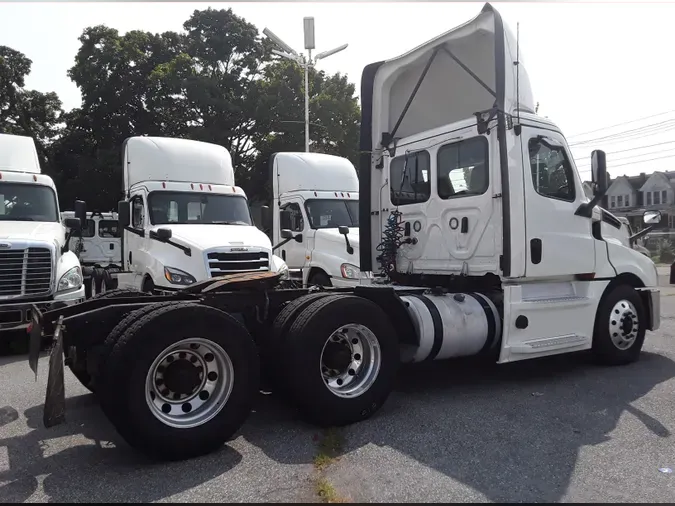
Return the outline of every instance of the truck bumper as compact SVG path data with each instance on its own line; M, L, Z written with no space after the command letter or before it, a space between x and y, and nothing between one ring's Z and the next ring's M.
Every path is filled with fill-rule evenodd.
M33 303L22 302L12 303L0 303L0 337L3 332L8 332L27 329L31 321L32 315L32 309L35 305L39 310L43 312L63 306L72 305L83 301L85 297L84 285L77 290L62 294L56 294L52 300Z

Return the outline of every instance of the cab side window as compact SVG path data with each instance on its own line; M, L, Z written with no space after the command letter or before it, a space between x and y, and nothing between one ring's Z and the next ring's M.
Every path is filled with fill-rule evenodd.
M573 171L571 164L563 146L540 138L531 138L528 144L532 177L533 184L536 192L545 197L557 199L571 202L575 200L575 183Z
M103 238L115 238L119 237L118 225L116 220L100 220L99 223L99 236Z
M439 148L437 156L437 188L439 197L445 199L458 198L475 195L482 195L487 191L489 183L488 148L488 140L482 136L447 144Z
M138 196L133 198L132 203L132 227L139 229L144 228L144 205L142 197Z
M391 160L389 169L390 173L390 197L392 205L396 206L410 204L426 202L430 196L430 154L425 150L412 153L408 153L404 155L396 157Z
M87 219L85 225L82 229L82 237L85 238L90 238L94 237L95 233L95 223L92 219Z
M301 209L298 203L289 203L281 208L282 211L286 211L290 217L289 229L294 232L300 232L304 230L304 221ZM283 221L281 228L285 228Z

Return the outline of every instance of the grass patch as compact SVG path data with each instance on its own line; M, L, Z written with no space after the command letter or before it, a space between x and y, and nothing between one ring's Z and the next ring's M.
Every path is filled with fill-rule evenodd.
M314 466L317 472L317 476L315 480L315 492L321 502L326 503L348 503L350 500L340 495L332 484L325 477L325 470L338 459L343 447L343 441L341 433L337 429L331 428L325 431L317 444L318 448L317 454L314 458Z
M320 471L324 469L337 459L343 445L343 440L341 435L337 429L332 428L326 430L323 436L318 443L318 452L314 459L314 466Z
M341 496L336 490L333 485L324 478L319 478L316 482L316 492L322 502L327 503L346 503L351 502L346 498Z

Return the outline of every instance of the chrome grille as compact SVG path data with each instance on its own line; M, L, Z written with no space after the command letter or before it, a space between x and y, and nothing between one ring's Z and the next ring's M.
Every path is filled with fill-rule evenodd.
M51 251L47 248L25 248L27 249L0 250L0 298L5 298L21 296L36 296L48 294L51 290L52 264Z
M270 269L269 256L268 252L263 251L259 252L212 252L207 254L208 267L211 277L214 277L230 273L258 271L267 271Z

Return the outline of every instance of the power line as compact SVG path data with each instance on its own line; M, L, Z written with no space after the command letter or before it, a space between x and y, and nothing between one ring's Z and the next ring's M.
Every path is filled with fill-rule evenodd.
M618 150L610 152L606 152L607 156L608 155L625 152L648 148L667 144L671 144L675 143L675 140L671 141L667 141L653 144L644 146L640 146L621 150Z
M569 136L569 138L579 137L591 133L593 133L628 124L656 117L675 112L675 110L671 110L636 119L597 129Z
M606 142L615 139L626 140L627 137L642 136L641 134L651 133L659 131L667 131L675 127L675 118L667 120L620 132L582 141L575 142L570 144L570 147L583 145L598 142Z

